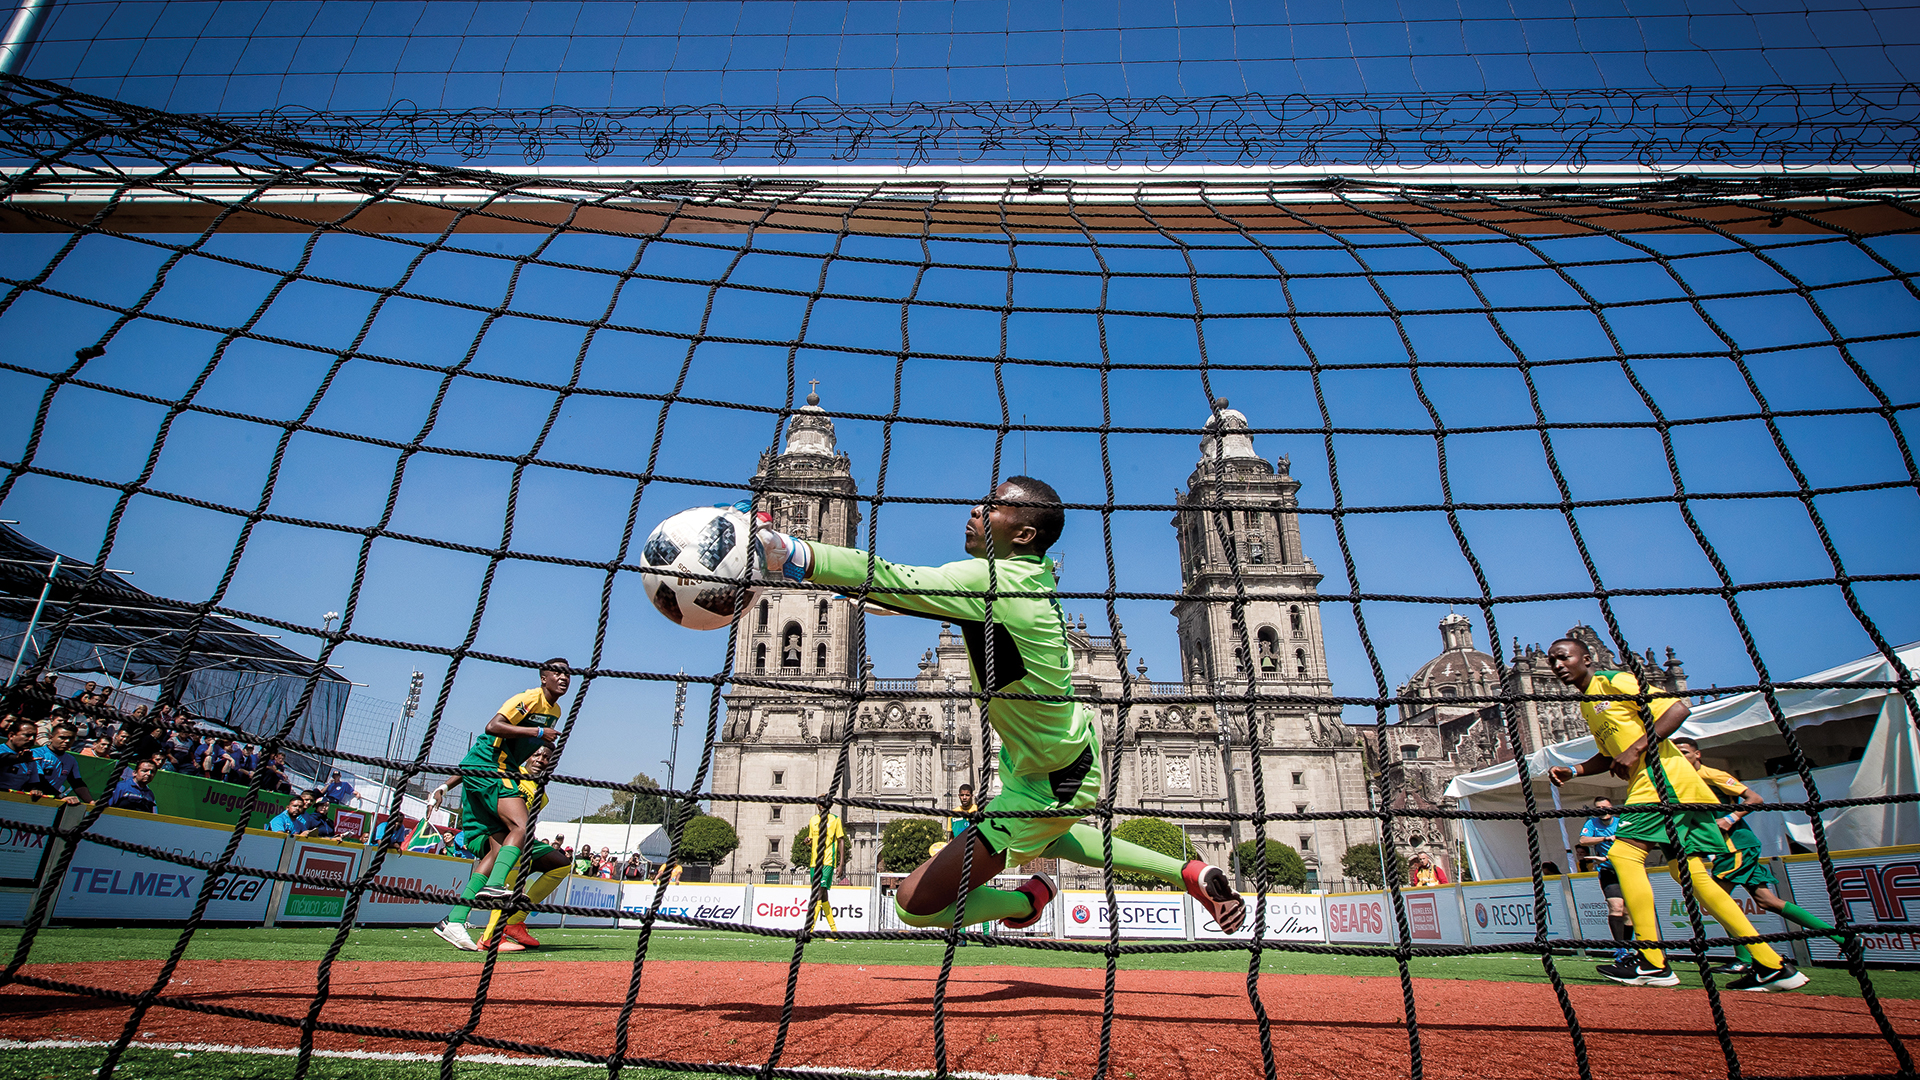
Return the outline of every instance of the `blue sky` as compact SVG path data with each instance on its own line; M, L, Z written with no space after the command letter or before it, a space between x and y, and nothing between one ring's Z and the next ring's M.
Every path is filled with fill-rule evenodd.
M256 527L223 604L309 628L348 605L362 534L383 513L402 445L426 434L406 469L388 529L432 542L377 538L350 628L359 635L449 648L473 622L486 558L437 544L495 547L513 497L512 552L496 572L473 648L528 659L590 656L605 572L517 556L612 559L634 500L632 474L647 468L661 404L685 367L684 396L751 407L676 403L666 413L657 472L707 484L652 482L636 510L637 536L678 509L740 494L786 405L817 379L848 451L863 493L885 492L955 503L883 506L876 515L882 554L914 563L956 558L959 520L991 480L995 432L935 422L1100 425L1099 264L1084 242L1020 241L1007 326L1004 418L995 382L1010 251L993 238L936 239L912 309L897 421L889 426L904 295L923 256L914 240L854 236L831 261L789 374L788 355L827 252L820 237L762 237L729 273L741 236L678 234L651 246L584 355L585 324L603 317L635 241L568 234L524 265L508 306L508 277L533 240L470 234L430 257L370 323L374 292L397 283L418 242L328 235L246 335L215 356L223 330L244 325L301 251L301 237L224 235L190 255L146 306L162 319L136 319L54 396L34 465L0 509L33 539L85 559L96 555L119 489L143 468L172 402L204 377L120 525L109 561L148 591L194 601L211 595L240 534L236 515L259 501L284 422L313 411L286 447L269 512L326 527L268 522ZM1437 619L1479 590L1440 511L1367 512L1442 501L1430 405L1450 431L1445 444L1455 502L1558 502L1514 348L1529 362L1556 453L1576 499L1666 498L1674 488L1653 410L1668 420L1676 463L1691 493L1793 491L1797 483L1761 420L1694 421L1776 410L1873 409L1863 372L1893 404L1920 402L1911 236L1851 242L1783 232L1746 235L1768 258L1707 236L1492 241L1267 237L1300 317L1294 322L1269 256L1219 234L1195 240L1210 382L1202 382L1192 296L1178 249L1156 237L1104 235L1111 424L1184 431L1110 436L1115 502L1165 506L1193 469L1210 393L1232 398L1301 481L1306 546L1334 595L1350 589L1331 518L1334 473L1302 335L1318 361L1360 589L1423 598L1362 605L1390 690L1438 649ZM1388 4L1288 5L1285 25L1218 4L1013 5L910 2L881 4L64 3L27 72L156 107L221 111L636 104L787 105L813 94L852 104L1120 95L1425 93L1904 82L1915 65L1913 8L1848 4L1459 5L1420 23ZM0 316L0 457L18 462L47 381L112 321L150 287L167 249L95 234ZM1912 574L1920 504L1888 423L1913 436L1913 410L1777 420L1789 452L1813 488L1867 486L1813 500L1848 573ZM1791 497L1695 501L1695 517L1737 583L1796 581L1834 574L1806 508ZM1718 578L1671 502L1577 511L1603 581L1614 588L1710 587ZM1463 511L1460 522L1498 596L1590 589L1558 508ZM1865 655L1872 645L1833 585L1746 593L1739 600L1776 679ZM665 757L671 682L604 678L592 687L569 767L621 779ZM1756 676L1718 596L1617 599L1633 646L1677 649L1696 686L1750 683ZM615 576L603 667L655 674L718 671L725 637L671 628L625 572ZM1078 503L1105 501L1097 434L1010 434L999 472L1033 471ZM1179 585L1168 509L1116 512L1114 570L1120 590L1172 593ZM502 699L532 683L521 669L470 660L450 689L436 758L448 760ZM397 702L415 665L426 670L429 709L441 692L445 661L413 650L348 642L333 657L373 697ZM1501 635L1540 644L1600 614L1591 599L1503 603ZM1322 605L1336 694L1377 693L1350 604ZM1123 600L1117 614L1155 679L1178 677L1167 601ZM1098 513L1075 511L1059 550L1072 592L1106 587ZM1920 639L1920 587L1867 581L1857 595L1890 642ZM931 639L923 625L881 621L871 631L878 675L905 675ZM0 268L40 268L64 238L0 234ZM578 381L514 494L511 460L530 451L580 356ZM718 290L708 340L687 351L715 278L785 291ZM706 701L694 693L682 768L692 768ZM445 367L471 357L427 424ZM1102 603L1067 601L1104 632ZM364 329L361 353L320 381Z
M1533 360L1540 407L1551 424L1634 423L1641 427L1557 429L1552 440L1576 500L1670 495L1674 488L1650 414L1589 311L1420 314L1463 305L1467 284L1426 245L1398 242L1277 241L1290 279L1306 342L1327 366L1320 383L1333 424L1333 444L1361 588L1369 593L1472 598L1478 591L1441 512L1360 512L1441 501L1435 441L1395 326L1356 270L1427 272L1382 278L1422 365L1418 381L1448 429L1532 424L1531 400L1493 321ZM514 457L531 451L556 393L480 375L554 386L567 382L585 331L527 315L591 321L607 307L616 275L537 265L522 273L510 315L481 333L483 315L423 301L394 301L373 320L362 350L409 364L447 365L474 351L405 473L390 530L485 549L500 542L513 465L454 452ZM200 409L285 421L306 410L337 350L359 334L372 294L303 281L281 292L256 328L314 349L242 340L229 347L171 430L149 487L230 508L257 502L281 429ZM989 484L995 432L932 423L997 424L998 313L920 305L909 319L917 356L905 363L885 480L887 495L969 501ZM1167 368L1110 373L1112 424L1186 432L1111 436L1116 503L1168 504L1195 465L1206 401L1184 276L1116 278L1108 307L1170 313L1107 317L1111 362ZM379 519L399 455L390 446L419 436L442 377L434 372L361 357L342 365L307 422L289 444L269 510L290 517L360 529ZM705 287L639 280L628 285L539 454L556 465L638 472L646 466L660 404L618 394L667 392L689 357L685 341L648 333L696 330ZM35 467L120 484L138 476L166 411L131 394L176 400L209 365L217 335L137 319L80 376L56 393ZM1250 416L1265 456L1289 455L1308 510L1331 508L1331 476L1311 374L1272 277L1202 283L1211 388ZM1572 265L1566 273L1612 305L1604 313L1637 378L1669 421L1754 413L1760 408L1736 365L1663 271L1646 265ZM1012 423L1099 426L1099 371L1021 361L1098 364L1098 277L1084 245L1020 244L1020 265L1080 272L1015 275L1015 306L1071 309L1010 315L1004 380ZM1810 486L1909 484L1815 500L1849 573L1911 573L1920 509L1885 418L1868 413L1778 421ZM827 291L876 297L819 301L793 366L835 412L883 416L891 411L895 358L840 349L897 350L908 269L858 260L919 257L915 240L851 240L827 270ZM1705 300L1772 409L1873 408L1874 400L1798 295ZM478 555L383 537L375 542L351 630L367 636L451 647L466 635L487 561ZM474 649L530 659L590 655L604 572L510 557L498 569ZM255 530L225 604L309 627L348 604L360 534L268 522ZM657 471L721 487L653 482L637 509L638 534L680 508L741 493L775 427L767 411L678 403L668 410ZM239 534L236 516L142 494L133 498L110 559L147 590L192 600L210 595ZM516 553L602 561L616 553L634 492L633 481L533 465L519 488L511 546ZM1920 300L1875 265L1851 244L1772 234L1767 254L1803 282L1841 335L1908 334ZM1713 571L1672 504L1581 509L1576 516L1609 587L1714 586ZM1695 502L1706 535L1741 584L1832 576L1806 510L1793 498ZM1871 644L1832 586L1748 593L1740 601L1776 679L1801 675L1869 652ZM1461 523L1498 596L1590 589L1559 510L1464 512ZM611 778L649 770L664 756L671 683L607 678L592 687L572 758ZM1696 686L1754 681L1723 601L1699 596L1615 601L1634 646L1678 649ZM1675 458L1691 492L1793 491L1796 483L1759 419L1672 427ZM1557 502L1538 434L1523 430L1450 435L1446 447L1455 502ZM717 671L726 637L676 629L652 611L629 571L615 580L604 668L656 673ZM0 509L34 539L87 559L94 555L118 490L31 473ZM787 347L705 342L686 365L685 397L777 408L787 397ZM246 321L274 278L189 256L170 276L149 310L227 327ZM107 312L32 292L0 318L22 368L56 370L105 329ZM55 270L46 288L125 305L147 288L164 251L92 236ZM1050 477L1070 502L1104 502L1097 434L1014 433L1002 447L1002 471ZM469 236L465 254L432 255L408 287L424 295L499 306L521 238ZM1580 297L1517 244L1451 243L1496 308L1574 304ZM1123 591L1174 592L1179 585L1169 510L1115 512L1115 575ZM1786 280L1722 240L1642 239L1702 294L1781 288ZM1390 689L1437 650L1441 600L1362 605ZM933 259L980 267L928 271L920 300L997 305L1007 290L1006 248L996 243L936 241ZM877 513L881 552L909 563L957 558L962 505L886 505ZM451 691L437 758L447 760L501 699L530 683L523 671L469 660ZM711 321L716 334L780 343L797 333L805 299L721 288ZM413 249L399 243L327 236L306 268L310 277L389 285ZM401 699L408 670L423 667L432 703L445 661L410 650L347 643L334 659L374 697ZM731 280L806 291L819 279L823 242L790 236L759 239ZM648 250L641 272L711 280L732 260L739 237L686 236ZM1127 599L1117 612L1154 678L1179 677L1168 603ZM1501 633L1540 644L1600 614L1590 599L1503 604ZM1349 604L1322 605L1336 694L1376 693ZM1854 360L1896 404L1920 400L1908 339L1852 342ZM1077 511L1059 548L1068 591L1101 591L1106 577L1097 512ZM46 381L32 373L0 372L0 453L16 461ZM1861 584L1868 613L1894 643L1920 638L1920 587ZM871 629L877 675L904 676L931 639L924 625L884 620ZM880 478L884 421L840 419L838 435L868 496ZM564 236L542 259L621 270L634 256L630 241ZM1327 594L1349 591L1330 517L1309 512L1302 526ZM1106 257L1119 271L1176 271L1178 253L1143 237L1113 237ZM220 237L207 250L272 268L292 265L298 238ZM1601 263L1633 253L1617 241L1543 240L1537 252L1564 263ZM1195 256L1202 273L1256 271L1245 246L1216 236ZM39 264L57 238L14 234L3 240L11 265ZM1908 237L1871 245L1899 268L1920 258ZM705 700L695 691L683 764L696 752ZM1103 631L1100 601L1067 601Z

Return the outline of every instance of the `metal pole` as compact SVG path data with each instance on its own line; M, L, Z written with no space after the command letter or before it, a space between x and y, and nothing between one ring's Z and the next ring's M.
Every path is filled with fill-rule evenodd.
M3 38L0 38L0 75L18 75L23 71L27 57L37 37L46 14L53 7L53 0L20 0Z
M668 790L675 790L675 771L677 759L677 742L683 724L686 699L687 685L684 675L684 669L680 670L677 685L668 764ZM666 825L671 829L677 809L672 800L667 803Z
M61 564L63 556L56 554L51 563L47 579L31 617L6 685L9 689L15 684L23 661L25 652L40 618Z
M414 670L411 674L408 698L404 704L398 725L390 734L387 756L390 762L397 759L401 750L405 747L406 733L412 718L416 713L420 700L424 676L420 670ZM387 786L391 787L396 770L391 764L383 769Z
M1228 715L1220 706L1220 685L1218 680L1210 680L1210 687L1215 695L1213 704L1226 787L1228 808L1231 815L1238 815L1237 789L1231 757L1232 753L1230 722ZM1229 861L1234 871L1236 889L1245 890L1245 869L1238 854L1238 817L1230 817L1228 822L1229 842ZM1257 756L1249 765L1258 768Z

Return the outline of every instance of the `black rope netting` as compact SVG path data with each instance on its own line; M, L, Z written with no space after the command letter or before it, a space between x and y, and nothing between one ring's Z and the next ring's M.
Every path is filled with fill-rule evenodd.
M1115 720L1103 748L1109 786L1092 814L1108 841L1102 881L1114 909L1113 827L1131 815L1232 824L1254 836L1252 940L1157 942L1082 942L949 931L841 932L840 939L944 941L932 1012L935 1075L949 1073L945 1000L957 949L974 944L1080 953L1106 962L1098 1076L1107 1076L1120 957L1185 952L1245 952L1249 1014L1270 1079L1281 1070L1259 981L1267 953L1393 957L1402 988L1411 1075L1424 1075L1414 961L1515 951L1538 956L1563 1014L1577 1074L1596 1075L1557 953L1616 943L1552 936L1542 920L1530 945L1415 945L1398 878L1384 874L1399 944L1372 946L1270 940L1265 897L1277 889L1265 842L1277 823L1353 820L1377 827L1390 866L1397 819L1524 822L1536 911L1548 907L1540 829L1588 811L1538 806L1526 753L1516 755L1524 811L1434 810L1408 804L1385 755L1395 691L1375 640L1400 605L1457 605L1483 619L1502 690L1461 700L1495 708L1509 747L1529 746L1513 688L1500 618L1525 606L1577 602L1599 610L1604 640L1628 658L1639 604L1674 598L1717 607L1757 677L1715 693L1759 692L1808 796L1766 809L1807 812L1849 973L1904 1077L1913 1061L1878 1000L1859 936L1900 926L1855 921L1839 891L1820 811L1917 801L1824 798L1778 694L1819 684L1776 680L1754 625L1769 596L1828 589L1897 678L1848 686L1893 690L1918 717L1914 678L1871 614L1889 590L1920 578L1900 564L1854 572L1831 528L1838 499L1920 495L1905 428L1920 400L1884 376L1884 358L1917 337L1912 177L1814 174L1457 186L1371 180L1007 179L857 182L512 176L424 166L116 104L41 83L6 83L0 222L39 262L7 265L0 317L14 326L0 372L37 395L0 489L0 505L29 505L32 484L57 481L107 500L88 584L97 587L137 505L150 500L219 515L236 526L215 586L193 610L321 640L307 695L263 745L392 769L402 777L463 772L431 757L465 666L539 662L481 648L486 613L525 566L581 571L597 583L597 623L559 737L560 783L674 799L900 812L900 803L848 794L854 727L847 723L825 787L796 796L713 791L723 692L746 686L839 700L850 716L877 694L867 668L838 690L735 668L737 620L718 669L700 676L617 667L619 623L635 573L635 532L685 503L818 492L697 470L672 444L709 425L776 452L810 370L856 371L884 407L832 409L845 427L870 426L879 452L864 541L882 556L921 511L972 505L901 470L929 433L987 445L966 488L1024 471L1024 439L1086 439L1101 496L1067 501L1070 518L1099 517L1100 587L1055 595L1102 605L1119 657ZM814 1075L782 1064L814 917L794 932L661 913L659 884L637 939L612 1047L593 1053L501 1038L483 1030L496 957L488 952L468 1020L450 1032L325 1019L332 970L386 853L370 847L300 1017L212 1004L166 991L223 876L326 882L238 865L240 825L216 859L189 858L96 834L97 807L76 825L47 880L62 881L79 838L205 871L207 880L161 971L143 988L89 986L27 968L54 894L43 887L0 982L126 1003L131 1011L100 1072L110 1075L153 1008L239 1018L298 1031L302 1073L320 1032L402 1039L441 1051L444 1076L469 1046L600 1064L734 1075ZM1260 600L1229 504L1129 500L1124 472L1152 441L1222 435L1228 391L1262 400L1296 389L1305 423L1264 424L1255 410L1244 433L1323 449L1329 498L1291 508L1337 544L1343 572L1315 601L1348 609L1374 685L1363 694L1279 692L1260 678L1246 606ZM1371 709L1368 809L1285 813L1250 767L1252 808L1232 813L1117 805L1114 781L1136 707L1204 703L1234 732L1222 767L1259 762L1267 745L1258 711L1273 706ZM794 941L773 1051L757 1066L680 1061L631 1053L652 934L662 922ZM1122 612L1195 598L1179 590L1133 588L1127 515L1196 514L1224 548L1231 586L1204 599L1225 609L1239 666L1200 694L1175 694L1129 670ZM596 686L633 681L706 685L705 737L692 783L671 792L566 772L565 750ZM404 761L342 752L291 738L326 665L343 644L445 658L425 732ZM482 561L459 631L412 641L359 628L375 553L394 542ZM351 546L338 624L318 626L233 604L229 594L261 535L284 528L336 538ZM274 499L298 440L314 435L392 454L387 484L370 518L292 514ZM226 501L168 485L172 437L205 417L253 425L276 441L254 501ZM505 518L480 541L412 531L403 506L424 467L454 460L504 468ZM1820 574L1753 576L1725 559L1708 515L1754 500L1795 506L1828 564ZM522 503L553 472L624 485L612 549L591 559L518 528ZM82 466L56 448L59 404L85 393L159 408L158 433L129 472ZM1439 520L1473 584L1453 594L1366 590L1387 568L1364 558L1375 522ZM1616 585L1605 513L1671 510L1711 576L1703 583ZM1519 589L1475 537L1485 514L1550 515L1581 562L1578 584ZM264 348L321 358L322 374L300 406L274 417L201 400L214 379ZM408 373L428 406L405 439L359 431L324 414L328 389L364 365ZM1760 487L1691 483L1681 466L1698 431L1754 428L1790 482ZM1793 424L1845 424L1895 447L1899 476L1822 482L1795 446ZM1450 456L1484 436L1544 463L1552 495L1526 499L1456 497L1464 472ZM629 465L595 464L553 444L567 408L607 402L646 418ZM542 396L516 447L477 448L446 436L475 384ZM1647 439L1666 489L1591 496L1572 478L1600 466L1582 449L1593 433ZM1431 449L1438 499L1354 499L1383 465L1363 449L1369 439L1414 439ZM164 393L101 364L156 327L199 341L192 378ZM1812 931L1716 938L1684 881L1691 937L1663 943L1698 960L1729 1076L1749 1075L1706 958L1709 945L1816 938ZM1730 368L1750 404L1678 409L1649 371L1704 356ZM1772 398L1755 365L1796 362L1812 350L1839 363L1858 402ZM488 353L490 337L530 323L567 330L577 342L559 377L532 377ZM238 270L270 281L251 310L204 318L176 301L178 279ZM152 259L132 297L90 287L67 270L106 241ZM1454 421L1457 378L1493 372L1518 379L1520 411ZM1752 344L1733 312L1793 299L1819 326L1793 341ZM319 285L361 305L324 334L278 317L276 300ZM777 401L734 400L702 391L730 349L753 351ZM451 352L394 349L392 329L428 308L469 320ZM1386 373L1412 387L1416 421L1383 423L1341 380ZM608 299L591 310L541 308L526 283L558 272L604 283ZM932 363L975 374L984 412L948 405L916 387ZM1621 386L1633 415L1566 408L1567 372ZM1431 355L1433 320L1476 319L1493 345L1481 355ZM1708 338L1652 348L1637 319L1651 307L1687 312ZM380 281L315 268L343 241L380 247ZM1592 354L1544 347L1537 320L1580 320L1605 344ZM642 388L610 378L601 362L610 340L666 373ZM1019 405L1057 376L1095 388L1036 422ZM898 336L884 343L820 331L852 303ZM229 240L235 232L299 236L297 251L259 262ZM1036 317L1072 319L1085 346L1051 351L1025 328ZM1833 315L1856 289L1876 289L1893 315L1875 325ZM62 335L19 330L51 301L87 316ZM740 300L791 305L793 331L763 335ZM497 274L493 299L448 284L452 258ZM627 293L678 288L686 310L654 321ZM1701 268L1734 256L1769 272L1708 289ZM1143 409L1139 378L1170 378L1189 398ZM1325 327L1366 317L1391 331L1385 342L1331 337ZM1238 324L1250 318L1287 339L1250 353ZM456 897L381 883L380 892L450 905ZM1226 477L1225 438L1196 476ZM993 293L952 284L968 273L998 277ZM543 903L539 910L602 917L620 912ZM85 333L63 356L42 345ZM943 696L889 687L889 700Z

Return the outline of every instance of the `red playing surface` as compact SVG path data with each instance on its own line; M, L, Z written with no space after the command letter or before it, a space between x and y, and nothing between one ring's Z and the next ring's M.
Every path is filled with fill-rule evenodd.
M1103 971L997 967L956 968L948 991L950 1069L1051 1077L1091 1077L1097 1058ZM1123 971L1119 976L1111 1076L1207 1080L1261 1075L1260 1049L1242 974ZM931 1070L933 968L808 965L802 970L791 1033L781 1065ZM784 993L786 965L761 963L649 962L632 1028L631 1055L695 1062L763 1063L771 1047ZM1420 979L1415 984L1427 1076L1437 1080L1575 1076L1570 1039L1549 985ZM1272 975L1261 978L1280 1076L1378 1078L1408 1075L1409 1054L1397 979ZM1598 1078L1726 1075L1703 990L1570 986ZM1896 1061L1858 1000L1805 994L1723 994L1746 1074L1891 1073ZM517 963L498 964L481 1030L502 1037L607 1054L631 969L624 962ZM480 969L472 963L336 963L322 1020L446 1030L466 1022ZM167 995L301 1017L313 994L316 965L310 962L190 961L180 964ZM16 985L0 990L0 1038L114 1039L128 1008ZM278 1047L296 1046L296 1033L284 1027L155 1007L141 1025L140 1040ZM147 961L28 966L26 974L129 991L147 986L161 965ZM433 1044L322 1033L319 1048L434 1052ZM1920 1001L1884 1003L1903 1039L1920 1033ZM1828 969L1815 978L1846 978Z

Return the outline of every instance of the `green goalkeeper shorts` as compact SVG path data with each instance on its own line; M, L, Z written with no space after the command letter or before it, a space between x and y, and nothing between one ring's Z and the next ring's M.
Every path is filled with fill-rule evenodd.
M1760 888L1773 888L1775 881L1763 857L1760 847L1756 844L1752 846L1738 846L1733 850L1715 858L1712 867L1712 876L1726 886L1744 886L1750 890Z
M983 807L990 814L1007 811L1074 810L1081 813L1051 817L1017 818L988 817L977 826L984 840L993 850L1004 853L1009 868L1041 855L1050 844L1073 827L1097 802L1102 783L1097 742L1090 738L1080 754L1068 765L1051 773L1026 776L1012 774L1003 748L1000 758L1002 790Z

